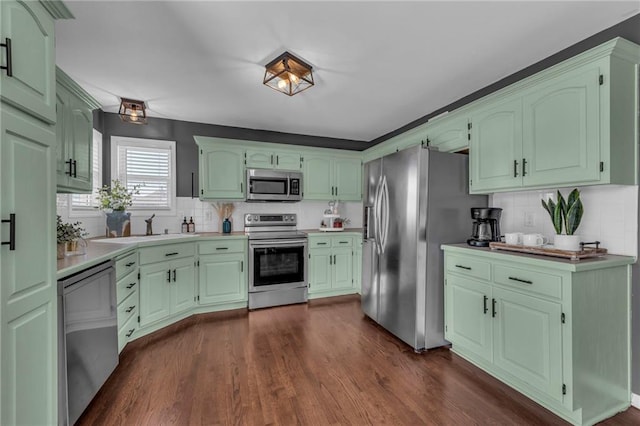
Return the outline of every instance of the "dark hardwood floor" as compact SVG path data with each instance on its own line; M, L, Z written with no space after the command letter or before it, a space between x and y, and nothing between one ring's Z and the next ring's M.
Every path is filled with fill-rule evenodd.
M271 425L388 424L411 425L546 425L567 424L558 417L444 348L417 354L361 314L358 295L312 301L307 305L294 305L249 312L238 310L196 316L129 344L121 355L120 364L79 421L79 425ZM640 425L640 411L632 408L603 423L607 425Z

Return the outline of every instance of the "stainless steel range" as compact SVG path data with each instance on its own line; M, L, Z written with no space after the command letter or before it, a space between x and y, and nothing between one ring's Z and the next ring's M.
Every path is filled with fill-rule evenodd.
M266 307L306 302L308 297L307 276L307 237L305 233L297 230L297 214L246 214L244 218L245 232L248 236L249 244L249 309L254 309Z

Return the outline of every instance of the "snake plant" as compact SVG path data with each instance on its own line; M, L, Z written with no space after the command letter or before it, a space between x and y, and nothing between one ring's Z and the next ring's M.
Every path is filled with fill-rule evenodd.
M562 234L563 224L566 231L566 235L573 235L577 229L580 223L584 212L583 205L580 199L580 193L576 187L569 195L566 201L559 190L557 193L557 204L551 198L546 202L542 200L542 206L550 215L556 234Z

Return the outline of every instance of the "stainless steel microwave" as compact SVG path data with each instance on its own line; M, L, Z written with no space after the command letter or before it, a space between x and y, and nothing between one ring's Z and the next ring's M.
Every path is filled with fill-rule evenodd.
M247 201L277 201L292 202L302 200L302 172L259 169L247 169L246 173L247 193Z

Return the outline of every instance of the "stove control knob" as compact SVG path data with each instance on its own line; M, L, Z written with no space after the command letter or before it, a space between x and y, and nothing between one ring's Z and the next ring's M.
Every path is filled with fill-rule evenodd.
M252 221L252 216L250 215L248 215L246 219L249 223L250 222Z
M253 217L254 221L259 221L259 217L258 215L254 215Z

